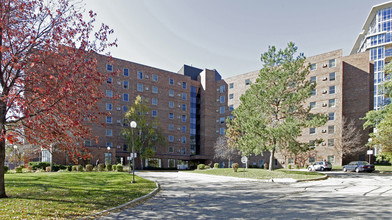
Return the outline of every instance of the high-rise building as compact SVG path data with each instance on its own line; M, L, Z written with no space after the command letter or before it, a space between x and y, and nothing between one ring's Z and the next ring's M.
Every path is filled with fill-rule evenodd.
M377 110L382 106L390 103L390 99L383 96L382 85L385 80L389 80L391 78L385 76L384 67L391 61L392 57L392 1L390 1L385 3L373 6L363 26L362 31L359 35L352 49L351 54L362 53L360 52L369 51L369 60L374 61L374 109Z

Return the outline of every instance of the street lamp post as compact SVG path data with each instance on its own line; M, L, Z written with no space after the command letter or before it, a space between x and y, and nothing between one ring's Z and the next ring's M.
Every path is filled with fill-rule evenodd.
M16 159L16 153L17 145L15 145L13 146L14 150L14 162L15 170L17 166Z
M132 151L131 155L132 161L132 170L133 178L132 183L135 183L135 177L134 173L135 169L134 154L134 129L136 128L137 124L135 121L131 121L130 125L132 134Z
M110 164L111 164L110 151L110 146L107 147L108 152L107 157L107 163Z

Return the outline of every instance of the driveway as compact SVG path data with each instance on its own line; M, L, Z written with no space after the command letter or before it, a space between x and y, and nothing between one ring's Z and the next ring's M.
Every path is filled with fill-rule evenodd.
M235 219L388 219L392 218L392 175L379 174L330 172L333 177L326 180L294 183L265 182L226 177L221 177L198 174L192 174L184 172L140 172L136 175L152 180L157 180L161 184L162 190L153 198L141 205L102 217L101 219Z

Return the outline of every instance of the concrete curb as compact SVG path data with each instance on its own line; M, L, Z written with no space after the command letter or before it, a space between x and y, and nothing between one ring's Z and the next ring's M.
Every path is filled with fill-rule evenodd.
M315 181L324 180L328 178L329 177L326 173L325 176L319 178L307 179L298 180L295 182L300 182Z
M118 211L126 207L127 208L129 208L142 203L156 195L161 189L160 184L156 181L155 180L156 185L156 189L153 190L153 191L146 195L128 202L126 203L113 208L96 213L79 219L94 219L100 216L103 216L108 214L111 212Z

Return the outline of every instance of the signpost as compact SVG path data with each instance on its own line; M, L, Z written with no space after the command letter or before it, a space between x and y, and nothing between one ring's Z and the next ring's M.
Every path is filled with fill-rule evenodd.
M367 150L367 154L369 155L369 162L371 165L371 155L373 155L373 150Z
M241 159L241 162L243 163L244 173L244 177L245 175L245 167L247 164L248 158L245 156L244 155Z

